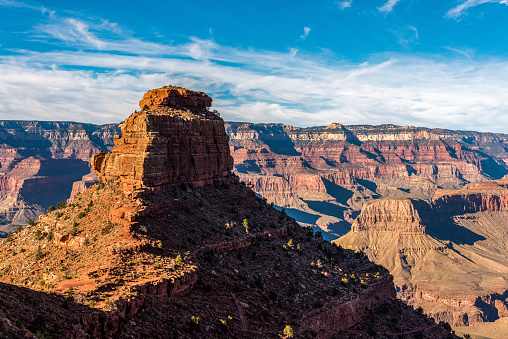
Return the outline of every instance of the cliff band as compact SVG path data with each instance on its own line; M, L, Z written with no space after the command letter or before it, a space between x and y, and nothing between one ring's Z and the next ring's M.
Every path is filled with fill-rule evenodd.
M127 192L131 192L142 189L151 189L173 183L187 183L195 187L201 187L213 183L218 184L226 182L224 178L230 176L234 161L229 152L229 138L225 132L223 119L205 109L211 105L212 99L204 93L173 87L148 91L140 102L140 108L149 104L150 108L131 114L121 126L122 137L116 136L114 141L115 145L111 153L101 153L93 155L91 162L101 183L119 176L122 189Z

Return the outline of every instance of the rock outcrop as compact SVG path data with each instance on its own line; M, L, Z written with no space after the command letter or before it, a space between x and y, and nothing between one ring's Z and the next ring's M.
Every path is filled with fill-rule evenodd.
M207 111L206 107L211 105L211 99L203 93L174 87L151 90L145 94L140 106L148 105L151 107L130 115L121 126L122 136L115 137L115 146L110 154L100 153L93 156L91 161L101 183L119 176L122 189L127 192L150 188L154 189L168 184L187 183L195 187L201 187L215 182L216 184L225 183L232 177L230 172L233 168L233 160L229 152L229 138L225 132L223 120L215 114Z
M100 153L91 159L101 181L73 198L72 202L40 217L38 223L9 236L0 245L0 335L26 328L37 335L70 338L151 337L234 337L238 338L279 337L287 327L301 337L330 337L373 316L368 310L394 301L395 291L391 277L385 269L371 262L363 255L334 246L309 229L302 228L294 220L267 203L230 173L232 162L222 121L218 116L203 109L156 105L130 115L122 127L123 138L116 137L112 153ZM424 316L409 309L402 313L397 312L397 334L403 334L405 330L428 330L442 337L455 337ZM194 97L193 92L181 89L178 93ZM4 319L16 319L15 327ZM167 104L165 100L152 98L155 102ZM179 106L186 102L178 96Z
M388 268L393 275L400 298L416 306L420 306L435 319L448 322L455 326L473 325L480 322L493 321L508 314L505 310L508 304L508 252L506 248L508 229L507 219L508 191L502 180L469 185L464 190L438 190L430 204L424 201L412 199L390 198L377 200L364 206L361 213L354 222L351 231L333 242L344 247L364 251L372 260Z

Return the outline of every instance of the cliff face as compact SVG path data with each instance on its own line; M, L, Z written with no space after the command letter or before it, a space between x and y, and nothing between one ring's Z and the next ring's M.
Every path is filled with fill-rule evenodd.
M252 184L256 192L278 205L284 208L302 224L321 227L329 233L330 240L344 233L365 202L381 197L402 196L430 199L438 189L458 189L469 183L500 178L508 172L507 135L500 134L454 131L390 125L372 126L348 126L334 124L324 127L301 128L279 124L255 124L230 122L225 127L231 139L230 143L236 171L242 180Z
M299 337L331 338L363 321L373 323L374 313L368 311L383 306L395 321L390 323L396 335L421 331L434 338L455 337L412 309L397 310L393 281L387 271L371 262L363 255L334 246L268 204L229 173L231 163L225 131L217 126L218 117L195 106L185 108L180 97L178 107L154 105L126 119L123 138L117 138L112 153L93 156L92 161L101 181L75 197L72 203L40 217L38 223L12 235L0 244L0 335L13 333L29 337L33 333L69 338L152 337L195 337L278 338L288 326ZM206 150L217 150L213 160L201 160L211 168L199 172L198 160L205 156ZM190 172L184 174L182 164L192 164ZM191 91L180 89L176 91L194 97ZM180 167L168 165L177 158ZM375 328L367 326L362 335Z
M455 326L470 325L508 316L506 309L508 305L508 251L506 247L508 230L507 222L508 192L505 179L478 184L469 185L463 190L438 190L430 203L413 199L391 198L377 200L363 207L350 232L333 242L347 248L363 250L375 262L388 268L393 275L399 297L416 306L420 306L437 320L446 321Z
M101 181L105 181L115 177L120 177L122 189L130 192L143 188L152 188L174 183L188 183L196 187L201 187L211 183L215 180L221 180L231 172L233 165L233 160L229 153L228 137L225 132L222 119L206 110L206 105L211 106L211 99L203 93L179 89L157 89L144 94L148 99L140 100L140 107L150 103L156 103L153 109L132 114L121 126L122 136L115 139L115 146L110 154L100 153L93 156L91 162ZM181 112L177 107L187 108ZM187 109L193 109L192 113Z
M91 172L88 163L92 154L112 147L114 135L118 133L117 125L108 125L100 126L89 124L66 122L8 121L0 121L0 229L6 232L12 230L18 225L26 225L29 219L36 220L48 207L68 198L73 184L83 176Z

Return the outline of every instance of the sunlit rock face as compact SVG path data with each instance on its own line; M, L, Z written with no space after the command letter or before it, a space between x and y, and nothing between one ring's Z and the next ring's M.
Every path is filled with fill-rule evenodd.
M173 183L187 183L195 187L200 187L211 184L219 184L234 180L230 173L233 168L233 162L229 148L229 138L225 132L223 119L206 109L211 103L212 99L201 92L196 92L176 87L167 87L146 92L139 105L144 109L129 116L121 126L122 136L115 137L115 145L111 153L101 153L93 156L91 162L100 180L106 181L119 176L123 190L129 192L142 189L159 187Z

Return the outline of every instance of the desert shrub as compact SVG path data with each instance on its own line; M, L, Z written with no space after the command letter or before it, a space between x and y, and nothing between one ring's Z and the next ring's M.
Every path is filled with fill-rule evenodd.
M55 207L54 206L50 206L48 209L49 212L51 212L55 210Z
M183 258L181 254L178 254L175 259L177 265L179 266L183 266L184 262Z
M23 228L21 227L23 226L18 226L16 229L16 233L17 233L21 232Z
M54 237L54 235L53 231L49 231L47 235L47 239L48 241L52 241Z
M44 255L43 254L40 246L38 246L37 250L34 255L35 260L38 261L42 259Z
M83 218L86 214L86 212L84 211L82 211L78 213L77 218L79 219Z
M63 209L63 208L67 207L67 203L64 199L64 201L62 201L57 204L57 208L59 209Z
M245 229L246 233L249 233L249 229L248 220L246 219L244 219L242 223L242 224Z
M226 333L228 328L228 321L233 319L231 318L233 317L229 316L225 319L219 319L219 328L222 333Z
M149 107L147 104L145 104L142 109L142 110L146 110L150 108Z
M73 236L77 235L78 231L77 227L77 223L75 222L73 225L73 226L70 232L68 233L72 236Z
M191 318L189 322L189 327L191 331L196 332L200 332L201 330L200 320L201 320L199 316L191 316Z
M44 237L42 232L40 230L36 230L35 234L34 235L35 240L40 240L44 238L42 237Z
M286 326L283 331L283 335L282 333L281 338L293 338L294 336L294 331L290 325L286 325Z
M290 249L294 249L294 244L292 239L289 239L288 243L284 245L283 244L283 248L288 250Z
M109 220L105 227L101 230L101 233L104 235L110 233L113 227L113 225Z
M33 219L29 219L28 224L30 226L34 226L36 224L34 220Z

